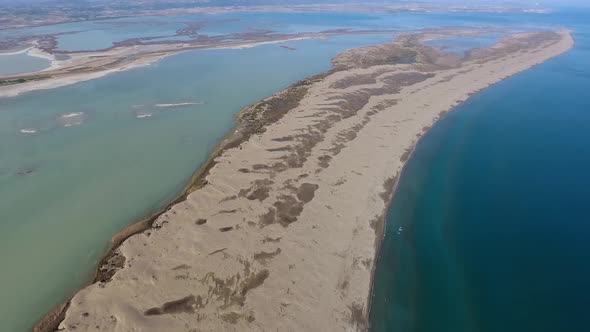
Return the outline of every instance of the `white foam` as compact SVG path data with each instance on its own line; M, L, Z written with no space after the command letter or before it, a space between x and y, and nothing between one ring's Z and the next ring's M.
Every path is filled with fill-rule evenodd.
M83 112L74 112L70 113L67 113L62 115L61 117L65 119L67 118L71 118L80 116L84 114Z
M32 128L23 128L22 130L21 128L19 132L25 134L32 134L37 133L37 130Z
M153 105L156 107L177 107L195 105L202 105L205 103L203 102L183 102L181 103L175 103L163 104L159 104Z

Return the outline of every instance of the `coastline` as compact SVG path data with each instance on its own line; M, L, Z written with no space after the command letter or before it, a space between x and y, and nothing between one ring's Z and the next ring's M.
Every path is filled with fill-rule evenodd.
M280 99L289 94L302 85L311 86L323 80L330 75L338 75L349 71L368 72L378 66L369 66L367 70L356 68L354 65L349 68L339 68L299 82L284 90L272 96L250 106L241 111L237 117L237 129L235 134L223 140L209 161L197 172L184 192L178 199L171 203L162 211L145 220L135 224L127 228L113 237L108 253L104 257L97 268L97 272L93 282L99 282L108 283L113 277L116 271L122 268L125 264L125 258L123 258L123 264L112 264L114 258L125 256L120 253L115 253L118 248L125 240L134 235L155 227L159 229L164 227L164 222L157 223L160 217L171 217L164 215L179 203L186 201L190 193L192 193L202 188L208 184L206 179L216 164L216 160L226 151L236 147L241 147L241 144L247 142L252 135L265 133L267 125L274 123L281 122L282 116L294 108L289 108L277 118L269 115L269 118L261 117L265 120L270 120L268 123L260 121L259 114L261 110L259 106L273 100ZM417 143L428 128L424 126L413 141L410 146L402 146L399 160L393 169L397 169L397 173L387 172L388 176L384 182L384 192L376 193L383 201L370 209L377 214L377 219L381 218L381 226L377 220L373 228L374 234L373 263L378 256L379 252L379 245L386 229L385 220L388 205L395 194L395 189L400 178L403 173L403 168L410 157ZM368 298L365 303L366 307L361 307L361 311L352 303L350 309L350 316L351 322L346 322L360 329L365 329L368 323L366 320L369 313L372 294L372 281L376 264L371 265L369 292L368 291ZM448 111L454 109L460 101L451 100L448 104L451 108L441 111L433 120L430 124L430 126L435 123ZM402 102L402 100L397 100L384 103L382 108L390 108ZM425 77L412 78L410 75L410 80L415 79L410 86L421 83L431 77L423 79ZM245 316L243 323L241 319L230 319L229 324L237 324L231 322L235 320L247 325L249 316ZM469 93L474 93L500 81L496 80L489 84L481 87L475 91ZM528 67L514 72L501 79L504 79L516 73L529 68L535 64L533 64ZM405 88L404 82L396 81L394 84L402 85L397 90ZM61 306L60 314L66 312L68 308ZM298 103L306 97L308 86ZM101 270L104 266L108 266L105 272L101 275ZM346 79L339 79L330 83L335 84ZM397 174L394 181L391 180L391 174ZM347 100L348 103L354 104L355 100ZM60 317L53 316L54 323ZM357 136L362 128L353 133ZM397 67L402 67L404 73L408 68L403 66ZM377 76L383 77L384 73L379 73ZM269 110L262 108L264 113ZM355 314L362 316L354 318ZM349 89L351 87L344 87L344 90ZM416 129L409 128L410 132ZM239 129L244 128L245 133ZM367 275L366 270L362 275ZM45 329L37 329L42 332ZM407 79L405 76L400 79ZM367 120L366 125L371 121ZM550 58L541 61L544 62ZM378 182L379 178L374 180ZM308 199L302 199L303 202ZM264 266L267 264L259 264ZM416 90L416 93L421 90Z
M0 57L4 56L17 55L25 53L27 53L34 48L32 47L34 46L30 46L26 47L23 47L19 49L13 50L12 51L0 52Z
M152 65L167 57L194 50L242 49L264 45L275 44L317 38L322 38L345 35L374 34L391 34L394 30L372 30L370 31L331 31L290 35L264 36L238 41L206 43L192 43L183 42L122 46L114 46L105 50L93 51L78 51L65 53L70 59L58 61L53 54L33 46L20 51L36 57L45 58L51 62L49 67L36 72L1 76L0 81L26 80L17 84L0 85L0 98L14 97L27 92L51 89L87 81L106 76L110 74L139 68Z
M164 17L175 16L181 14L197 14L212 15L230 13L250 13L254 12L271 13L298 13L317 12L321 11L328 12L378 13L391 12L404 12L408 11L419 12L445 12L449 11L468 12L501 13L520 12L524 13L545 14L552 12L550 8L543 8L496 6L490 5L476 6L467 8L463 6L453 6L447 7L431 4L420 5L415 3L406 4L380 4L368 2L369 3L346 4L319 4L265 5L243 6L215 6L175 9L151 10L142 10L131 13L114 13L93 18L94 21L105 21L135 17ZM88 19L71 19L66 17L35 24L25 24L21 23L7 27L1 27L0 31L48 26L69 23L88 22Z
M175 205L185 201L190 193L202 187L205 183L210 170L215 164L215 160L225 149L234 147L245 141L262 128L271 123L275 118L271 115L267 116L272 119L268 122L258 120L253 122L241 119L258 112L257 108L266 101L278 98L290 93L297 88L311 84L316 81L333 72L333 69L325 72L303 79L272 95L243 108L235 116L236 125L230 134L226 135L217 146L206 162L194 172L187 184L173 200L165 205L162 209L143 219L133 223L112 236L104 253L98 262L92 277L89 281L88 285L109 279L115 271L111 270L101 271L102 267L106 265L114 256L114 252L125 240L134 235L139 234L151 228L158 217L170 210ZM70 304L72 296L64 302L58 305L43 318L34 325L33 332L47 332L57 330Z
M489 88L521 72L517 72L505 78L473 92L463 101L446 111L442 111L432 125L427 128L426 131L421 132L416 141L411 147L411 149L407 155L407 159L403 163L401 168L395 176L395 181L391 189L388 203L383 211L385 220L381 233L376 245L375 258L375 264L371 273L371 281L368 304L367 317L369 320L369 325L367 330L370 330L370 323L372 300L374 296L374 287L375 275L381 251L381 244L386 235L387 227L388 211L398 191L399 183L404 175L409 160L413 158L416 148L421 142L424 137L432 127L433 127L448 114L454 112L472 97ZM529 70L564 54L562 53L546 59L544 62L533 65L524 71ZM565 53L574 48L576 44L573 35L573 31L570 31L572 42L570 49L566 50Z
M116 45L105 49L92 51L74 51L68 52L60 51L55 54L66 55L70 58L59 61L53 51L38 47L38 40L30 41L32 45L17 52L44 59L50 60L50 66L39 71L26 73L6 75L0 75L0 98L14 97L27 92L57 88L104 77L110 74L139 68L152 65L167 57L194 50L243 49L264 45L278 44L309 39L319 39L347 35L412 33L407 31L394 30L361 30L357 31L343 30L334 30L288 35L253 35L239 41L233 41L231 34L228 41L222 39L212 42L168 42L145 44ZM424 34L432 33L434 37L438 36L437 31L442 31L446 34L455 35L460 35L464 33L478 34L491 31L498 31L498 29L482 28L460 28L430 29L415 30ZM16 84L12 83L1 85L2 81L20 81L24 81Z
M200 49L204 50L211 49L220 49L236 47L254 47L261 43L255 42L253 43L245 43L240 46L209 46L195 47L191 49L184 49L173 51L164 51L154 54L142 55L128 63L123 64L112 68L99 68L95 71L78 73L68 73L68 68L62 69L55 57L34 47L29 48L26 52L27 54L31 53L35 56L47 59L51 61L50 67L37 72L24 74L24 76L48 76L39 81L27 82L8 86L0 87L0 98L14 97L27 92L51 89L70 85L103 77L110 74L135 69L152 65L167 57L175 55L192 50ZM56 74L60 76L53 76L52 70L64 70L67 72ZM279 43L292 40L292 39L283 40L264 43ZM17 78L22 75L11 75ZM7 79L13 79L12 77Z

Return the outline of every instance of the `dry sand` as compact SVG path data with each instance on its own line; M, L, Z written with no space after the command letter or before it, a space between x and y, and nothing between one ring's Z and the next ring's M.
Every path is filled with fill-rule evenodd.
M467 59L450 58L418 42L416 36L403 36L394 44L349 50L333 60L336 70L301 82L248 108L240 114L236 140L226 140L221 151L201 174L192 193L154 220L133 226L137 229L150 225L148 229L130 237L107 256L94 283L80 291L73 297L60 328L69 331L348 331L366 329L369 296L376 249L383 232L384 213L396 177L420 136L445 113L479 90L567 51L575 44L569 30L556 33L517 34L490 48L471 53ZM419 61L415 64L386 64L407 59L413 54ZM122 233L113 239L116 243L126 235ZM52 314L59 318L61 306Z

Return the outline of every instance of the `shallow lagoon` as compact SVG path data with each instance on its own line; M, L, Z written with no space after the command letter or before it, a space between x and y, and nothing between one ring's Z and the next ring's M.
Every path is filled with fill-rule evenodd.
M32 56L30 56L24 53L10 54L0 54L0 75L8 75L33 72L37 71L42 70L49 67L50 61L46 59Z

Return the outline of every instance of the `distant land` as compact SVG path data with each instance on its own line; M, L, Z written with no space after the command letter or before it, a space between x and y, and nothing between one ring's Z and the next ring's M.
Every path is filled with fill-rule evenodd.
M454 2L410 2L402 1L380 2L370 2L340 1L336 3L332 2L304 1L293 2L289 1L272 2L268 1L210 1L194 0L163 2L154 0L142 1L95 1L81 2L75 1L46 1L0 2L3 13L0 23L0 29L8 29L71 22L125 17L158 16L167 16L196 13L257 12L308 12L312 11L371 12L389 13L398 12L513 12L546 13L551 9L535 4L494 3L482 2L466 4L461 4Z

